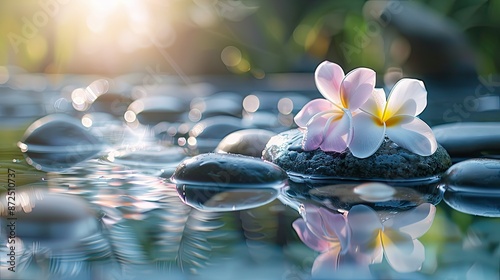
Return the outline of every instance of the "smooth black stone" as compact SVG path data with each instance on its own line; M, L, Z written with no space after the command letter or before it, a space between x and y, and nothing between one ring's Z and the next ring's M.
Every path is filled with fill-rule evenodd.
M98 139L94 136L82 125L80 121L64 114L54 114L41 118L28 127L24 135L18 145L21 148L28 163L39 169L46 171L62 170L70 167L97 154L102 150L103 146Z
M246 129L234 132L228 135L223 139L221 141L215 150L215 152L220 153L225 153L238 154L256 157L260 158L265 147L270 138L277 134L268 130L256 129Z
M209 153L199 155L181 162L175 171L172 177L172 181L177 184L202 184L220 186L237 186L242 184L249 185L275 184L283 181L287 179L287 173L276 165L257 158L247 156L228 154Z
M468 158L484 156L500 156L500 122L466 122L464 123L443 124L433 127L433 131L438 142L445 148L452 158Z
M442 181L445 185L446 189L464 193L487 193L500 195L500 160L490 159L469 159L455 164L447 170L443 176Z
M451 160L445 149L440 146L434 154L426 157L415 154L403 148L386 138L377 152L368 158L362 159L354 157L349 150L340 153L330 152L325 152L319 149L312 151L304 151L301 147L303 136L301 131L294 129L278 134L269 141L263 153L263 159L273 162L288 172L296 173L305 176L311 176L359 179L394 179L425 178L439 175L451 166Z

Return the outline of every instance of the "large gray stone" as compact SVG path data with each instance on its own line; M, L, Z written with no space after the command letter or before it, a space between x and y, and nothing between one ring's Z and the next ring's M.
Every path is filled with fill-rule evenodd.
M432 128L436 138L445 148L454 159L462 158L487 157L498 157L500 154L500 122L466 122L462 123L454 123L439 125Z
M450 156L442 146L438 146L437 152L430 156L421 156L413 153L403 148L386 138L377 152L368 158L362 159L354 157L349 150L340 153L332 152L325 152L319 149L312 151L304 151L301 147L303 135L299 130L293 129L279 134L270 139L263 153L263 159L273 162L288 172L296 173L307 176L324 176L351 179L395 179L424 178L439 175L451 166Z

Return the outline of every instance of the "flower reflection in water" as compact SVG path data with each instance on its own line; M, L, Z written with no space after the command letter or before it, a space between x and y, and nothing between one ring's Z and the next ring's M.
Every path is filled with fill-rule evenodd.
M425 258L425 252L424 247L418 238L427 232L432 224L435 214L435 206L429 203L424 203L408 211L394 213L377 212L366 205L355 205L349 211L342 213L310 204L305 204L305 209L302 213L303 218L300 218L293 223L293 227L302 241L313 250L321 252L314 262L312 269L312 277L332 277L333 273L340 272L344 277L347 271L350 274L356 273L357 277L370 276L369 265L383 262L384 257L392 268L398 272L413 272L420 269ZM355 270L345 268L356 266Z

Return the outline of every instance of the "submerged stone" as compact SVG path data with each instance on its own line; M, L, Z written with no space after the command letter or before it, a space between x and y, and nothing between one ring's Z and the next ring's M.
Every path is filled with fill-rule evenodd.
M453 165L443 176L441 186L444 190L444 201L451 207L459 211L471 214L492 217L500 217L500 160L488 159L470 159Z
M330 152L325 152L320 149L312 151L304 151L301 147L303 133L296 128L276 135L269 141L263 153L263 159L273 162L288 172L294 174L307 177L328 177L348 179L406 179L425 178L439 175L451 166L451 160L445 149L439 145L435 153L430 156L421 156L413 153L399 146L386 137L380 148L370 157L363 159L354 157L348 149L342 153Z
M249 185L260 185L280 183L287 179L287 173L275 164L256 158L242 155L228 154L209 153L199 155L183 161L179 164L172 177L172 181L177 184L196 184L222 186L238 186L242 184Z
M483 156L500 156L500 122L469 122L467 123L457 123L440 125L433 127L433 131L438 142L445 148L452 158L469 158Z
M63 170L91 157L103 150L103 146L97 138L93 135L82 125L80 121L64 114L53 114L42 118L36 121L28 127L18 146L24 154L28 163L37 169L47 171L52 171Z
M215 150L215 152L220 153L226 153L246 155L260 158L265 147L270 138L277 134L268 130L258 129L246 129L244 130L236 131L226 136L219 144Z

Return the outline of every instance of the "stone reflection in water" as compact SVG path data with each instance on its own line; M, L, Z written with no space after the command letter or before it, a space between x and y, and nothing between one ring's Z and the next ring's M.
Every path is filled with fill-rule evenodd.
M228 247L234 245L236 236L232 230L217 231L226 223L221 213L203 212L184 204L179 198L174 185L165 182L160 178L150 175L142 170L131 169L127 166L111 164L103 164L96 160L91 160L78 165L64 172L52 173L48 181L52 192L76 194L86 198L99 211L107 239L112 247L110 259L118 266L113 279L129 279L143 277L150 279L182 279L181 273L197 273L201 268L209 265L223 256L223 252L227 253Z
M444 192L443 199L448 205L458 211L469 214L490 217L500 217L500 160L490 159L471 159L454 164L443 176L441 187Z
M184 161L179 165L171 179L175 184L180 197L185 203L195 208L205 211L232 211L253 208L269 203L277 197L288 175L280 168L273 164L253 157L230 154L214 154L203 154Z
M423 203L430 203L436 205L442 200L442 193L438 187L438 178L435 177L422 180L393 181L360 183L359 181L347 180L342 181L338 180L311 180L304 182L297 182L296 178L292 176L289 182L290 188L285 194L291 198L302 198L315 201L334 209L350 210L353 206L360 204L366 204L376 210L394 210L396 211L413 208Z
M425 249L421 242L417 239L429 230L435 215L435 206L429 203L424 203L410 210L397 212L376 211L365 205L355 205L348 211L342 213L308 203L306 203L301 214L303 216L294 222L293 226L299 237L307 246L321 253L314 262L312 269L313 278L336 278L340 279L356 277L371 278L372 274L370 265L381 263L385 259L394 270L401 273L415 272L419 270L425 258Z
M30 186L20 186L21 191L16 192L15 210L11 212L7 207L5 192L2 198L1 209L2 225L12 225L13 229L3 226L0 233L2 243L9 244L13 248L2 246L0 250L2 262L0 266L2 275L10 272L6 270L12 266L3 258L14 250L16 257L16 271L22 279L28 279L22 277L36 277L41 270L51 278L56 279L63 277L89 277L93 273L97 272L104 276L108 275L101 271L104 265L110 265L111 249L110 245L103 236L94 210L81 198L69 195L51 193L39 187L34 188ZM16 217L14 222L8 218ZM15 238L11 238L14 232Z
M190 206L203 211L234 211L255 208L259 206L267 204L277 198L279 193L277 189L269 187L269 188L262 187L264 188L255 187L247 188L243 185L231 187L222 187L202 185L196 185L182 184L176 186L179 196L183 202Z
M24 154L28 163L39 170L50 171L54 171L66 169L99 153L103 148L103 146L96 137L89 133L87 129L82 125L80 121L67 115L59 114L52 114L44 117L36 121L28 127L18 146Z
M382 202L387 201L393 198L394 194L396 193L396 189L388 185L381 183L366 183L358 186L353 189L353 193L357 194L363 200L369 202Z

